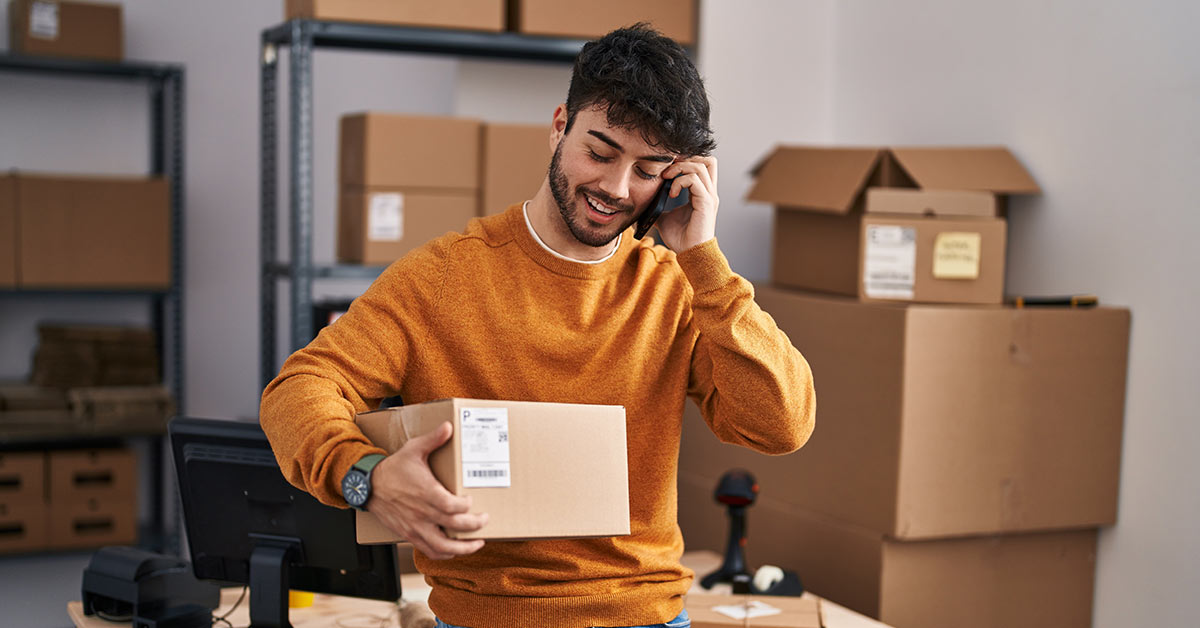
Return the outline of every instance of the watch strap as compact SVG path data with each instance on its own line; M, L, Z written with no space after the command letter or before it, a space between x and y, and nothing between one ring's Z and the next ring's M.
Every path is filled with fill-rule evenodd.
M365 456L355 463L352 468L360 471L365 474L369 475L372 469L380 462L386 458L386 456L382 454L370 454Z

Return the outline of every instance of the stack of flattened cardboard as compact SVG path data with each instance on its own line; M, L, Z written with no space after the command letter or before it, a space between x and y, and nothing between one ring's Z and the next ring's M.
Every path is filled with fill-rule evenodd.
M62 388L38 386L22 382L18 383L0 383L0 425L6 426L19 425L36 425L43 426L55 424L69 424L75 421L70 411L68 396Z
M152 330L147 328L85 325L57 325L45 324L39 326L39 344L34 356L32 382L38 385L54 387L131 386L153 385L161 380L155 339Z
M811 364L818 396L816 429L805 447L793 455L771 458L717 442L692 409L685 425L680 464L680 521L689 549L723 547L726 523L710 493L724 470L742 466L754 472L763 491L749 515L748 560L797 570L809 591L900 628L944 628L968 626L1090 627L1097 527L1115 524L1131 312L1123 308L1013 307L1003 306L1004 195L1039 191L1029 175L1004 148L882 149L793 147L776 149L760 164L751 197L776 204L774 286L756 286L756 299Z
M418 246L449 231L461 231L478 212L481 123L476 120L447 117L419 116L370 112L343 116L341 120L340 138L337 258L340 262L370 265L387 265Z

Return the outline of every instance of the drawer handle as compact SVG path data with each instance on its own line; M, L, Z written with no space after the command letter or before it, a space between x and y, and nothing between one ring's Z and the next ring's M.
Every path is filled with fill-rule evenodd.
M25 528L23 524L19 523L10 523L8 524L0 524L0 538L10 538L21 537L25 535Z
M100 471L98 472L78 472L74 474L74 481L75 485L86 488L91 486L112 484L113 480L113 474L109 471Z
M82 519L74 522L74 531L78 534L100 534L113 531L114 525L112 519Z

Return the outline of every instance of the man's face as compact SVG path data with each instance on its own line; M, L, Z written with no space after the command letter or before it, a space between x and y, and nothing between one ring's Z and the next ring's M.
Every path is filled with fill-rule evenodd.
M674 155L648 143L639 131L609 126L603 107L594 107L578 111L570 130L559 140L550 165L549 176L551 190L565 224L577 241L592 247L601 247L608 244L632 224L649 203L662 182L661 174L675 159Z

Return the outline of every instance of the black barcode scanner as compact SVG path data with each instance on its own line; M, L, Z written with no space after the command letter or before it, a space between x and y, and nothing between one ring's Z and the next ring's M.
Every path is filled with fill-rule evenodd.
M701 579L701 586L708 589L721 582L731 582L735 593L749 593L751 576L747 571L744 550L746 539L746 508L754 503L759 487L754 477L749 471L742 469L734 469L725 473L720 479L714 494L717 502L726 505L730 522L730 530L724 560L720 568Z
M649 230L662 215L690 203L690 193L688 187L681 188L680 194L674 198L670 198L670 190L674 178L664 180L654 198L638 218L634 235L638 239L643 238Z

